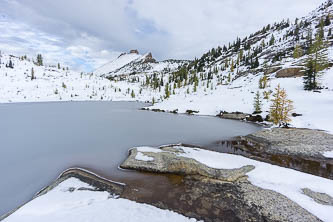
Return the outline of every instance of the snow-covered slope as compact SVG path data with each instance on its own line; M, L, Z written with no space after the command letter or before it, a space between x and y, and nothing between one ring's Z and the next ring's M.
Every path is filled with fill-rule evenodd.
M165 73L172 72L176 70L180 67L189 62L184 60L167 60L158 62L153 58L151 53L147 53L143 55L140 55L137 50L132 50L128 53L121 54L118 58L106 64L94 71L94 74L105 77L122 76L126 75L141 74L147 74L158 73L160 74Z
M333 109L333 69L329 68L321 72L319 82L322 88L320 91L304 91L303 86L303 80L301 71L293 75L289 68L298 68L305 69L304 62L306 58L308 30L312 30L312 40L319 29L318 25L321 19L325 20L324 33L325 39L328 43L328 59L332 65L333 59L333 45L331 32L333 28L332 19L333 10L332 1L328 1L306 16L293 22L286 20L270 25L242 40L237 40L228 47L220 47L211 50L185 68L188 75L184 78L180 75L176 76L164 77L164 82L170 82L169 86L170 98L159 101L152 108L172 111L176 109L181 113L191 110L199 111L199 115L215 115L222 111L233 112L237 111L251 114L254 110L253 105L255 93L259 90L263 105L263 118L268 114L273 92L278 84L285 88L288 96L294 103L294 112L303 116L292 117L292 126L323 129L333 133L332 115ZM302 56L296 60L293 56L295 45L299 45L302 49ZM263 88L259 88L259 81L266 74L269 84ZM290 78L279 78L278 72L290 72ZM330 23L325 23L328 17ZM271 43L272 35L275 40ZM257 58L259 64L255 64Z
M108 80L88 74L82 74L62 68L46 66L38 66L29 60L3 54L1 55L0 76L0 102L24 102L47 101L76 100L95 100L108 99L111 91L113 91L110 87L110 83ZM6 67L11 60L13 68Z
M123 82L115 83L105 78L97 76L93 74L79 73L63 67L51 66L38 66L30 59L23 59L20 57L13 56L2 53L0 56L0 102L4 103L13 102L31 102L54 101L84 101L91 100L114 101L125 100L129 101L137 99L132 97L129 88L133 89L138 94L139 90L139 86ZM150 92L146 92L140 97L143 102L151 99ZM13 68L8 67L11 60ZM32 69L34 74L34 78L32 78Z
M143 56L136 53L124 53L126 54L121 54L118 58L106 64L94 71L94 75L95 74L99 76L109 75L109 73L111 73L134 61L139 59Z

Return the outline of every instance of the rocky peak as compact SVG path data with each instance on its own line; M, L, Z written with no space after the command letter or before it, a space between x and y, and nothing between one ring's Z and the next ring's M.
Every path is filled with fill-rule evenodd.
M136 49L132 50L130 50L130 54L139 54L139 51Z
M156 61L153 57L151 52L149 52L145 57L143 61L145 63L155 63Z

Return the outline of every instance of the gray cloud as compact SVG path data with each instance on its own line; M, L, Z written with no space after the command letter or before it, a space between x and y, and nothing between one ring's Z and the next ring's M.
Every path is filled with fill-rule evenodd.
M92 69L113 58L120 52L135 48L143 52L151 51L158 59L177 58L185 58L190 59L200 55L207 50L218 45L222 45L234 40L237 36L243 37L255 31L265 25L287 18L301 17L319 5L323 0L269 0L253 0L249 1L219 0L104 0L95 1L91 0L26 0L22 1L14 0L1 0L0 5L0 13L8 15L9 19L4 20L11 26L1 26L1 34L0 47L6 50L19 53L28 52L32 53L43 52L50 61L59 60L78 69Z

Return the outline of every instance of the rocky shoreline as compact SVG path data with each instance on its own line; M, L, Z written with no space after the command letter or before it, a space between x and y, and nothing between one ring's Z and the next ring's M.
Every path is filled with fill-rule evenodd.
M235 167L215 168L186 155L186 149L200 152L201 148L176 146L164 146L157 149L146 147L130 149L128 158L121 164L121 168L166 175L176 181L173 189L165 193L153 192L149 194L140 194L136 188L109 180L82 169L70 169L62 173L57 180L36 194L34 199L43 196L67 179L74 177L94 187L91 191L106 191L115 196L141 203L149 204L162 209L167 209L198 220L211 221L300 221L323 221L286 196L273 190L263 188L252 183L247 174L250 174L257 168L252 163ZM333 136L322 131L305 129L283 129L278 128L264 130L242 137L233 146L247 154L243 155L260 161L267 162L332 179L332 158L326 157L322 153L333 151ZM299 192L306 196L316 203L323 206L333 206L333 195L314 190L310 187L303 186ZM314 161L316 166L321 166L320 170L309 172L305 166L301 169L287 159L280 159L284 157L297 158L297 161ZM15 213L18 208L0 218L2 220ZM320 174L325 171L325 175Z
M326 152L333 151L333 135L327 133L323 131L309 129L287 128L275 128L263 130L246 136L238 137L238 143L234 147L245 152L245 156L251 156L252 158L290 168L304 172L328 178L329 179L333 179L333 158L329 158L322 155Z
M258 187L250 183L247 179L246 173L254 169L251 165L235 169L224 169L216 170L191 159L177 155L180 151L172 147L160 147L161 152L139 151L135 149L130 150L129 158L121 165L122 168L159 173L170 173L184 175L183 181L185 185L184 191L177 196L174 196L177 207L170 206L159 203L158 207L166 207L190 217L194 217L206 221L322 221L286 197L276 192ZM151 161L143 161L136 158L140 152L154 160ZM150 201L150 204L155 205L156 203ZM182 209L178 206L184 206Z

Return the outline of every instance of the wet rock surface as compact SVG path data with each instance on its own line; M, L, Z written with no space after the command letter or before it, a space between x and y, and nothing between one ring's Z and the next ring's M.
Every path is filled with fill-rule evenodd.
M161 208L170 209L190 217L194 217L206 221L320 221L319 219L283 195L273 191L260 188L251 184L247 179L246 172L250 172L254 167L248 166L236 169L219 169L220 172L215 171L204 165L190 158L184 158L172 147L162 147L160 152L143 152L136 149L132 149L128 158L120 167L158 173L170 173L183 175L182 182L183 185L170 192L167 197L162 200L158 197L146 198L134 195L130 195L125 197L136 201L148 203L157 206ZM150 157L149 161L144 161L136 158L138 152Z
M333 151L333 135L327 133L323 131L317 130L308 129L288 128L273 128L275 129L264 130L242 137L242 139L255 142L259 145L255 148L257 148L268 153L276 154L299 155L297 156L312 157L322 159L327 159L323 156L323 152L329 151Z
M333 159L325 157L322 153L333 150L333 135L327 133L323 131L307 129L287 128L275 128L273 129L264 130L246 136L237 138L238 140L232 145L235 149L243 151L241 155L258 160L275 164L281 166L290 168L315 175L331 179L333 179Z

